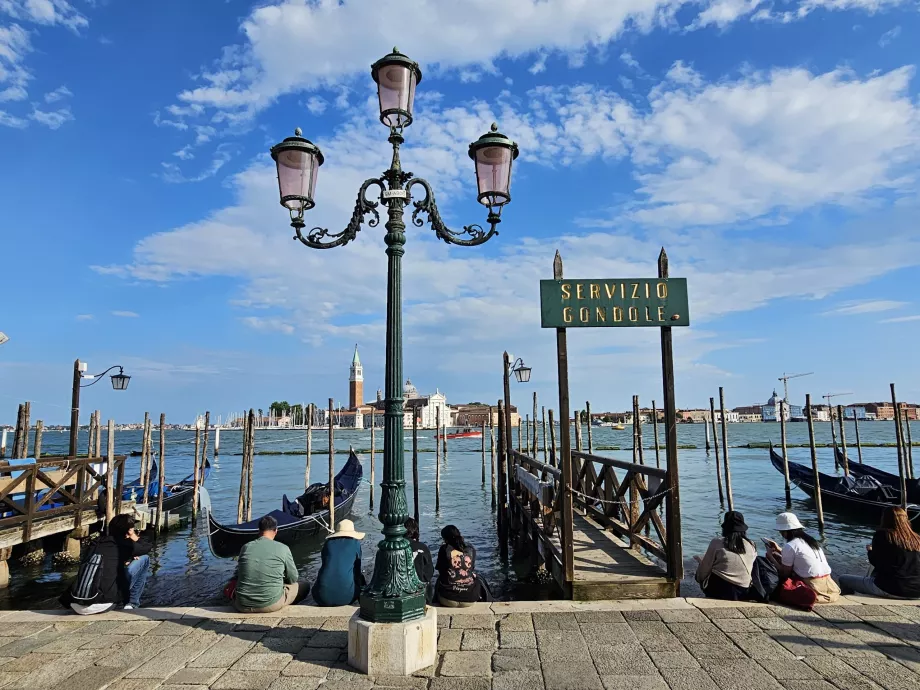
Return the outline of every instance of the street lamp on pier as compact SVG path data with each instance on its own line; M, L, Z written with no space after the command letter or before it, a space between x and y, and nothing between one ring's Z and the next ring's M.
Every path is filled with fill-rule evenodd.
M361 185L351 220L343 231L336 233L317 226L305 233L304 213L314 207L317 173L325 158L317 146L303 137L301 130L270 149L276 163L281 204L288 209L296 239L311 248L324 249L342 246L355 239L366 218L368 227L376 227L380 220L378 206L387 207L384 238L388 259L384 450L382 492L379 516L384 538L378 545L373 576L360 597L360 617L371 622L404 622L424 616L425 586L416 575L410 546L405 537L404 523L408 515L404 472L401 262L406 241L404 209L413 202L412 223L419 228L425 224L418 214L424 213L438 238L452 245L477 246L496 236L502 207L510 201L511 164L518 154L518 146L493 125L490 131L469 145L469 156L474 160L478 187L478 201L487 207L488 230L477 224L465 226L457 233L443 223L429 182L403 170L399 155L405 128L412 124L415 90L422 77L419 65L395 49L372 65L371 74L378 87L380 122L388 128L393 160L382 176L368 179ZM413 201L411 191L419 186L425 195ZM367 192L376 186L374 198L368 199Z
M72 395L72 407L70 429L69 457L76 457L79 425L80 390L96 384L109 372L116 368L120 371L116 374L112 374L110 378L114 390L121 391L126 390L131 377L124 374L123 367L119 365L111 366L100 374L92 375L85 374L87 364L77 359L74 364ZM82 383L84 379L91 382Z

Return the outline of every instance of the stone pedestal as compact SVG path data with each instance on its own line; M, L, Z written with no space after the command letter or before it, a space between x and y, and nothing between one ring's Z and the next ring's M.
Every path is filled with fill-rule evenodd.
M360 618L358 612L353 615L349 624L348 649L348 664L371 676L389 675L396 676L406 676L434 664L437 656L437 633L436 608L426 607L425 617L403 623L371 623Z

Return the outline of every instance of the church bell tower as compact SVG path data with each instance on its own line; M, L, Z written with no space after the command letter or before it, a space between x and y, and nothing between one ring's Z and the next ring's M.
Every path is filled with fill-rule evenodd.
M354 410L364 405L363 394L363 368L360 361L357 343L356 345L350 370L349 383L349 409Z

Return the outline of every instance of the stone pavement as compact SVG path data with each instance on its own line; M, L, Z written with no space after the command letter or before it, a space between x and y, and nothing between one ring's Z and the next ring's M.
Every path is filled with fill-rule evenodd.
M605 602L502 602L462 610L438 609L439 655L436 665L408 678L371 678L354 672L345 664L348 620L354 608L324 609L297 605L277 614L243 616L225 608L147 609L83 618L64 612L0 612L0 689L5 690L316 690L370 690L374 688L423 688L430 690L818 690L920 689L920 602L903 604L863 597L843 597L837 605L819 606L813 614L778 607L687 599Z

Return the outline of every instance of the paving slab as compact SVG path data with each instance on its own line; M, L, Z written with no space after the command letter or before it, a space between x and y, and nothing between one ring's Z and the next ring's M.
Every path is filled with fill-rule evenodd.
M592 648L591 653L597 671L601 676L618 675L651 676L658 676L658 670L647 652L639 644L623 644L600 649Z
M774 678L780 681L801 680L821 680L823 675L819 673L812 667L800 660L794 659L759 659L758 664Z
M500 631L515 632L533 632L534 628L532 616L530 613L510 613L499 618L498 627Z
M229 670L222 674L211 686L212 690L263 690L272 684L272 682L279 677L279 673L275 671L239 671Z
M456 652L444 652L439 671L439 675L444 676L490 678L492 674L491 652L479 651L460 651Z
M100 690L113 681L121 677L128 669L124 667L114 667L90 666L55 684L50 686L51 690Z
M452 651L460 651L464 631L461 629L455 629L439 628L437 647L439 652Z
M490 614L488 615L474 614L456 615L456 611L464 611L464 609L451 609L452 613L451 618L451 629L494 629L499 619L498 617Z
M492 680L485 678L436 677L430 680L429 690L491 690L492 684ZM322 690L329 690L329 685L324 685Z
M492 684L492 690L542 690L545 686L542 672L538 669L536 670L520 670L497 673L493 675Z
M233 664L230 670L247 671L281 671L294 659L292 654L266 652L267 653L258 653L255 651L249 651Z
M597 671L590 665L565 665L555 664L543 665L543 677L546 690L603 690L603 685Z
M492 669L494 673L502 673L514 671L526 671L538 669L540 666L540 659L537 650L533 649L506 649L504 650L499 650L492 655Z
M535 630L579 630L579 623L574 613L535 613L533 616L533 626Z
M466 651L491 651L497 648L497 636L495 630L468 629L463 631L461 650Z
M683 649L679 651L647 651L648 654L654 664L658 669L671 668L681 668L696 669L700 668L700 662L687 651Z
M536 649L537 645L535 633L532 631L519 632L515 631L508 632L501 630L499 637L499 647L503 649ZM439 649L441 648L439 642Z
M659 676L600 676L605 690L668 690L668 686L663 677Z
M719 688L708 674L702 669L697 670L689 669L661 669L661 675L665 680L670 690L719 690Z
M268 690L316 690L323 681L317 678L312 678L308 679L304 678L286 677L282 676L274 680L268 688Z
M183 668L171 675L166 680L166 684L173 685L195 685L208 686L218 678L223 673L223 669L201 668Z

